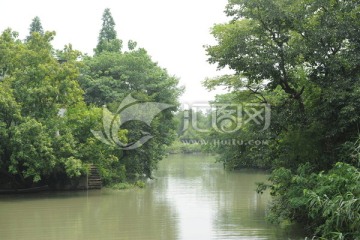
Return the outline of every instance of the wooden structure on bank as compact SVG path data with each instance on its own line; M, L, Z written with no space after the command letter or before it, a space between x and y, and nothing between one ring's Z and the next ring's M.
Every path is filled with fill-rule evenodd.
M101 189L102 187L102 181L100 176L99 171L95 165L91 165L90 168L89 175L87 177L87 189Z

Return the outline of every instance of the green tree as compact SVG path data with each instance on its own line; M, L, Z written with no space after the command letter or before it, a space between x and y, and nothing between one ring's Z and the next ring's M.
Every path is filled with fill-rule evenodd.
M213 33L219 44L207 47L210 63L217 63L220 68L227 66L236 72L235 78L228 77L210 80L206 84L210 87L216 85L225 85L232 89L250 88L257 89L256 94L261 94L261 88L272 94L277 94L277 99L272 100L275 117L279 116L278 121L274 118L277 125L274 133L279 136L291 132L298 135L302 142L307 142L307 136L316 136L318 144L313 145L312 151L322 153L311 157L318 165L318 169L330 168L340 157L341 150L346 142L356 139L357 127L360 119L357 93L359 88L358 78L359 74L357 49L359 49L358 36L352 31L359 21L354 17L355 12L358 7L357 3L335 3L324 1L310 1L306 3L302 1L233 1L229 2L226 13L235 19L229 23L216 25L213 29ZM286 146L293 154L294 159L289 162L304 162L308 161L307 157L300 156L302 145L297 143ZM283 159L289 156L287 150Z
M16 68L16 64L20 62L21 60L20 55L16 53L22 50L23 46L19 40L16 40L18 36L18 33L13 31L10 29L6 29L0 36L0 80L2 80L7 76L9 76Z
M114 52L120 52L122 48L122 40L118 39L117 38L117 33L115 29L115 22L112 16L109 8L107 8L106 10L105 8L102 18L102 27L100 31L98 39L98 43L95 49L94 50L95 54L99 54L105 51Z
M29 41L33 33L36 32L40 34L41 35L45 34L44 33L44 31L39 17L37 15L32 21L32 23L30 25L29 32L29 36L27 36L26 40Z
M228 87L233 93L240 95L247 91L257 97L259 102L267 102L272 106L271 119L271 126L265 134L271 142L267 150L261 152L261 158L270 162L270 166L275 169L271 177L273 193L275 197L272 209L278 219L287 219L308 224L313 231L322 224L314 219L328 213L323 212L309 218L311 209L304 211L306 203L303 190L318 188L314 187L310 175L316 176L333 168L337 161L342 161L357 167L358 159L353 152L357 148L358 128L360 123L359 84L360 71L359 64L359 32L353 30L358 28L360 23L357 16L360 8L358 1L349 1L299 0L295 1L281 0L230 0L226 8L227 16L234 18L228 23L215 25L212 32L219 44L206 47L210 63L217 63L219 68L230 67L236 74L205 81L205 85L209 88L220 85ZM234 157L232 162L241 166L244 160L241 155L251 159L259 154L250 148L228 147L225 156L232 152ZM333 225L319 235L328 236L329 231L340 232L344 229L347 236L354 236L354 230L349 222L343 221L340 229ZM256 138L258 134L249 126L249 138ZM348 190L355 197L359 188ZM345 197L339 193L334 195L332 200ZM301 179L292 175L298 175L303 174ZM329 183L331 188L336 186Z
M124 164L126 171L128 177L145 176L151 177L152 171L156 166L157 162L162 159L165 153L165 146L171 144L175 137L175 130L176 126L173 117L173 111L175 111L178 105L177 99L181 92L177 85L178 79L168 74L166 70L159 67L157 63L153 62L151 58L144 49L141 48L122 53L106 51L84 60L85 65L80 80L81 85L85 92L85 101L89 104L94 104L98 106L106 105L113 113L117 113L117 109L124 98L130 94L136 99L142 102L155 102L173 105L174 107L163 111L154 118L150 127L140 122L135 121L131 121L120 127L127 129L127 138L128 142L134 142L143 137L143 132L147 132L153 138L140 148L129 151L125 151L119 158L120 162Z
M178 79L168 74L166 70L159 67L151 58L144 49L136 49L136 42L129 41L129 52L121 53L121 41L116 38L115 25L108 8L104 13L103 24L95 56L83 58L82 54L72 48L71 44L65 46L63 50L55 50L51 43L55 36L55 32L42 32L39 19L34 19L31 35L26 41L19 41L17 33L8 28L0 36L0 187L22 188L45 184L60 188L76 182L80 176L86 173L90 164L97 165L105 183L128 181L130 177L146 176L151 177L151 173L165 153L165 146L170 144L175 136L175 125L173 119L173 113L178 105L177 99L182 90L177 87ZM153 102L166 103L172 107L155 116L150 127L138 121L127 122L115 133L122 142L130 143L140 139L145 133L154 137L141 148L126 152L116 146L100 144L90 131L103 131L103 115L117 116L117 109L121 101L130 94L141 102ZM103 104L107 104L114 114L107 113L101 108ZM144 115L149 112L137 112Z
M128 43L128 48L130 51L135 49L137 45L137 42L132 40L129 40Z
M76 59L72 59L64 64L60 64L57 59L53 56L53 50L51 42L54 37L54 32L46 32L43 36L35 32L29 42L24 43L24 50L16 54L21 55L18 67L12 75L11 79L14 90L14 97L21 103L27 107L22 109L23 115L35 117L37 119L41 118L43 119L50 118L57 115L59 109L76 103L82 100L82 91L77 83L78 69Z
M55 156L53 151L51 138L52 138L44 125L33 119L24 118L21 123L10 129L12 136L10 140L10 144L12 153L10 159L10 163L8 167L10 173L18 177L21 183L28 187L31 186L33 182L38 182L44 177L49 177L56 164Z
M86 172L88 161L83 157L79 147L85 140L79 137L67 121L68 115L59 115L60 110L70 110L77 107L83 103L83 92L80 88L77 81L79 74L79 52L73 50L67 45L63 51L58 52L67 57L67 62L62 64L57 61L51 43L55 33L47 32L42 35L34 31L30 40L23 43L17 39L17 34L8 29L0 35L0 50L3 54L0 60L0 66L5 69L6 74L0 82L0 140L0 184L9 187L17 188L28 187L38 184L60 185L71 179L78 177ZM76 125L77 129L85 128L84 120ZM90 127L86 130L90 132Z

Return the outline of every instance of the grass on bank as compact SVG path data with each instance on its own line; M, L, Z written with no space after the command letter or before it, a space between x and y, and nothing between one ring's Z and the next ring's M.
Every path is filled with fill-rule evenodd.
M139 180L133 183L126 182L116 183L110 184L107 188L115 190L121 190L137 188L145 188L146 184L144 181Z

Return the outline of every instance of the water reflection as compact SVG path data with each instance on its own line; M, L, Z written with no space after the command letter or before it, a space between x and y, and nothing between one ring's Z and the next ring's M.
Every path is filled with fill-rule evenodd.
M147 188L122 191L103 190L99 191L50 193L30 195L0 196L0 239L12 240L19 239L74 239L78 240L93 239L162 239L166 240L179 239L191 240L212 239L290 239L291 234L265 222L264 220L266 204L269 200L269 194L259 195L254 191L256 182L264 181L266 177L265 173L255 171L231 172L224 171L221 165L214 163L214 158L201 155L175 155L161 162L159 169L155 174L156 179L150 182Z
M180 156L180 155L164 161L161 166L161 171L157 172L159 176L166 185L166 195L170 204L177 210L179 219L179 239L284 239L295 238L297 234L292 234L286 231L268 223L264 220L266 205L270 199L269 194L260 195L255 192L256 182L261 182L266 180L267 176L264 172L250 170L234 172L228 172L223 170L220 164L216 164L213 157L186 155Z
M176 229L177 223L171 208L165 204L154 204L154 195L150 192L139 189L119 192L103 190L99 191L57 193L45 194L29 197L29 195L8 197L2 197L0 203L0 229L1 235L0 239L8 240L17 239L71 239L157 239L177 239L177 233Z

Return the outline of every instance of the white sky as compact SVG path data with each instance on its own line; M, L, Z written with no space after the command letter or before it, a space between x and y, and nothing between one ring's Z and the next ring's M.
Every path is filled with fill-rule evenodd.
M228 20L223 12L228 0L101 0L71 0L52 1L46 0L0 0L0 32L9 27L20 33L20 38L24 39L28 32L29 26L35 15L40 17L44 30L56 31L57 35L53 43L55 48L60 49L66 44L71 43L75 49L91 55L96 44L101 25L101 17L105 8L110 8L115 21L118 37L124 41L124 47L129 39L137 41L139 47L145 48L155 61L162 67L167 69L170 74L180 78L180 85L186 86L186 91L180 100L185 103L192 103L205 102L213 98L215 92L210 93L201 86L201 82L207 77L213 77L222 74L216 70L216 66L208 64L206 54L203 45L216 43L210 33L210 28L216 23L222 23Z

